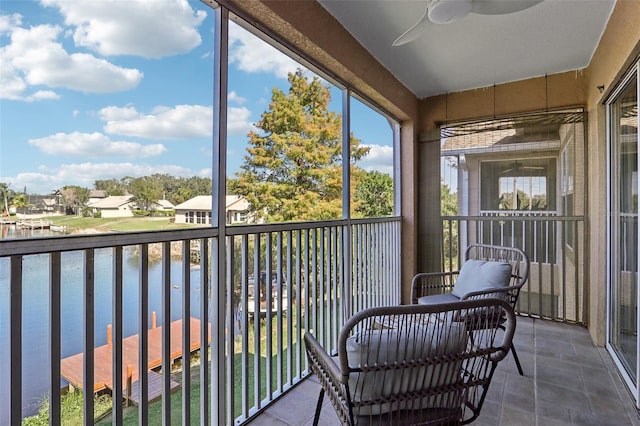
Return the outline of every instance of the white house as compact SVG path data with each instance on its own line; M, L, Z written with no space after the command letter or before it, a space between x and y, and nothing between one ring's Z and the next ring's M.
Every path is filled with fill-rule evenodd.
M103 200L108 197L107 196L106 191L102 190L90 190L88 204L93 204L99 201Z
M154 211L171 211L175 209L175 208L174 204L169 201L165 199L162 199L155 202L151 203L150 210Z
M126 195L124 196L109 196L103 199L101 199L93 203L88 204L88 207L91 208L94 214L99 212L102 218L131 217L134 215L133 210L137 208L136 202L132 201L134 197L131 195Z
M175 207L175 223L207 224L211 224L212 206L212 195L200 195L192 198L176 206ZM249 204L244 197L236 195L226 195L226 220L228 224L246 223L249 222Z

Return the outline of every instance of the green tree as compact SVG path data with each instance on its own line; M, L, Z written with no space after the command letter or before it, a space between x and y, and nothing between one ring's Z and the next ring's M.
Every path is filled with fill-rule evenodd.
M15 194L11 202L11 206L18 208L20 208L27 207L29 204L27 198L27 196L23 193L17 193L19 194Z
M444 183L441 183L441 212L442 216L454 216L458 214L458 204L457 197L456 193L452 193L448 185Z
M514 200L514 192L510 192L501 194L499 201L499 210L530 210L530 200L528 195L524 191L518 190L516 192L516 200Z
M379 217L388 216L393 213L393 202L394 198L393 189L393 180L390 175L377 171L372 171L368 172L364 171L360 180L355 190L354 198L355 212L357 216L364 217Z
M163 197L163 192L161 184L159 180L153 178L153 177L146 176L144 177L132 179L129 185L129 193L133 195L140 208L144 210L149 210L152 204Z
M262 115L257 125L260 131L249 133L249 146L240 171L236 175L237 179L229 190L247 198L255 214L269 222L332 219L342 216L342 157L341 116L327 109L331 100L329 89L323 85L319 78L307 79L300 69L288 76L290 87L287 93L277 88L272 89L272 98L268 109ZM368 152L368 148L362 147L357 139L351 136L351 161L357 161Z
M62 201L64 206L67 211L73 211L73 213L79 215L81 212L81 207L85 205L89 199L89 189L78 186L73 185L69 185L62 188L61 193Z
M2 197L2 207L1 209L3 214L9 215L9 206L12 205L12 201L15 196L15 192L8 187L11 185L3 182L0 182L0 197Z
M107 196L121 196L127 194L127 189L123 181L113 178L105 180L96 180L94 183L94 189L99 190L105 191Z
M458 221L452 221L450 226L443 226L443 262L444 270L446 271L459 269L459 243L458 245L459 236ZM447 184L441 182L441 216L456 216L458 212L457 194L452 192Z

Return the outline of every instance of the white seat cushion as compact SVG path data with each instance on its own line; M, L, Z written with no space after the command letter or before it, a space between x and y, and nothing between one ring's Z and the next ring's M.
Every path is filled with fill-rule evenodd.
M444 293L446 294L431 295L418 298L418 304L425 305L429 305L445 303L451 303L456 302L460 300L460 298L450 293Z
M469 293L499 287L505 287L509 285L512 271L511 265L505 262L478 260L472 259L466 261L461 269L451 294L459 298L462 298Z

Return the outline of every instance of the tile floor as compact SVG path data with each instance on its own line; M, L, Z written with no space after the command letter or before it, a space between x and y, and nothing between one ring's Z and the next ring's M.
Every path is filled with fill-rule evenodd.
M480 418L472 424L487 426L560 426L564 425L605 426L640 425L640 420L631 397L614 368L611 358L604 348L594 347L586 329L582 327L526 318L519 318L514 343L525 373L524 377L519 375L511 355L501 362L494 376ZM251 426L264 426L277 425L288 426L311 425L319 389L317 380L313 377L301 383L250 423ZM339 425L338 419L326 397L320 420L320 425Z

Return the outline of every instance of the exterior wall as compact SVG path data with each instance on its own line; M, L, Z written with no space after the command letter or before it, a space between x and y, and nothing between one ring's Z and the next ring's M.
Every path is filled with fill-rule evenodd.
M183 224L186 223L186 218L185 213L187 212L180 210L176 210L175 215L175 223L179 224Z
M590 298L589 303L590 332L593 340L599 345L605 345L606 309L606 259L604 247L606 247L607 165L606 153L607 143L604 101L631 64L640 54L640 2L632 0L618 0L611 16L607 27L589 65L586 79L588 96L586 104L589 118L587 135L588 141L588 201L587 210L590 217L587 230L589 258ZM602 94L597 86L605 86Z
M400 162L402 189L401 199L402 229L402 270L403 302L409 302L411 280L416 271L418 230L417 221L418 192L416 188L418 168L417 124L419 103L418 99L372 56L323 8L314 1L278 0L219 0L219 3L286 43L288 47L317 64L321 64L324 69L385 110L400 122ZM437 163L440 158L433 158Z
M204 224L209 225L211 224L211 210L176 210L175 215L175 223L183 224L202 225ZM199 215L204 218L204 223L197 223L197 218L198 217L194 218L194 222L187 222L187 218L186 216L188 212L192 212L195 215Z
M133 217L133 213L132 208L133 208L130 204L126 204L117 208L109 209L99 209L101 214L101 218L114 218L129 217Z

